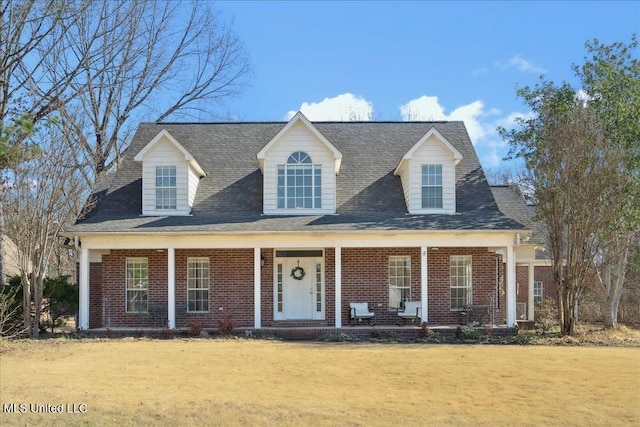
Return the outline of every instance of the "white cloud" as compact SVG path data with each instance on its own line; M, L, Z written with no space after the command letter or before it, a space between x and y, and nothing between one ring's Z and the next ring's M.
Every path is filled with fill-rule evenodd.
M503 159L507 154L508 142L502 139L497 130L498 126L511 130L515 125L516 118L528 119L533 117L533 113L512 112L505 115L498 109L494 108L486 109L483 101L479 100L457 107L448 114L439 101L437 96L424 96L414 99L399 107L403 121L422 121L451 120L463 121L469 133L471 140L476 148L477 153L484 167L493 168L503 164Z
M463 121L470 135L472 141L475 143L485 137L487 131L484 125L480 121L480 117L489 114L495 114L495 110L491 110L488 114L484 112L484 103L480 100L458 107L449 114L445 114L444 107L440 105L437 96L428 96L424 95L419 98L410 101L406 104L399 107L403 121L415 121L454 120Z
M319 102L315 103L310 103L304 102L299 109L310 121L366 121L371 120L373 113L373 104L362 97L359 97L350 93L345 93L332 98L326 98ZM285 120L291 119L297 112L292 110L286 114Z
M501 68L515 68L521 71L534 73L539 74L546 73L546 69L535 64L519 55L515 55L506 61L501 64Z
M576 101L580 103L583 107L586 107L589 102L595 99L594 97L588 94L585 90L581 89L576 93L575 99L576 97Z
M512 112L507 116L496 121L495 123L496 127L498 126L506 128L504 129L509 129L513 128L516 124L516 119L520 118L524 120L530 119L534 117L534 113L532 112L525 113L517 112Z

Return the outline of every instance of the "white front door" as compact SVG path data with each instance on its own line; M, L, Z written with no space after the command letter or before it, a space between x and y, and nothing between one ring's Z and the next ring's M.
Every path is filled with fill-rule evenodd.
M314 297L314 278L315 264L313 258L301 258L299 259L286 259L283 277L284 287L284 313L286 319L313 319Z

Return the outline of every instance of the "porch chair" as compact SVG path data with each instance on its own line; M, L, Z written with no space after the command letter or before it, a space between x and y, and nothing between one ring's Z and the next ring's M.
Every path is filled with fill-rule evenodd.
M408 319L410 319L412 323L417 320L420 321L421 317L421 301L406 301L402 310L398 310L397 314L403 321L402 326L406 325Z
M365 318L370 326L375 326L375 312L371 311L368 306L368 302L351 302L350 305L350 309L349 324L354 320L354 324Z

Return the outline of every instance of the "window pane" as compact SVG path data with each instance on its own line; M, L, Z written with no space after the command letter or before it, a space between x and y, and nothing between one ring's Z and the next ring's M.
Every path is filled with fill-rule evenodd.
M391 256L389 259L389 264L388 268L389 274L388 278L389 284L389 309L394 310L403 306L405 301L409 301L411 298L411 258L408 256Z
M148 312L148 277L147 258L126 258L126 307L127 312Z
M209 306L210 269L208 258L188 258L187 263L187 307L188 311L209 311Z
M450 280L451 310L459 310L472 303L472 257L467 255L463 256L450 256Z
M442 165L436 165L428 164L426 165L422 165L422 208L442 208Z
M293 209L299 208L310 209L321 207L321 165L312 165L311 159L306 153L300 152L295 152L289 158L287 164L278 166L278 191L277 196L278 204L278 208L282 208Z

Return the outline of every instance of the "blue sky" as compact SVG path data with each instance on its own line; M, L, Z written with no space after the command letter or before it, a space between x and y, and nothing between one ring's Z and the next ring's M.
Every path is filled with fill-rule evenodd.
M509 126L515 116L529 113L515 95L516 87L536 84L540 75L557 82L565 80L577 85L570 64L583 62L585 41L597 38L604 43L629 42L633 33L640 33L640 2L544 2L241 2L222 1L215 4L225 20L232 20L234 30L243 42L252 62L253 76L243 95L226 103L226 116L234 120L249 121L273 121L286 120L299 109L311 120L464 120L484 168L497 167L508 150L494 129L500 125Z

